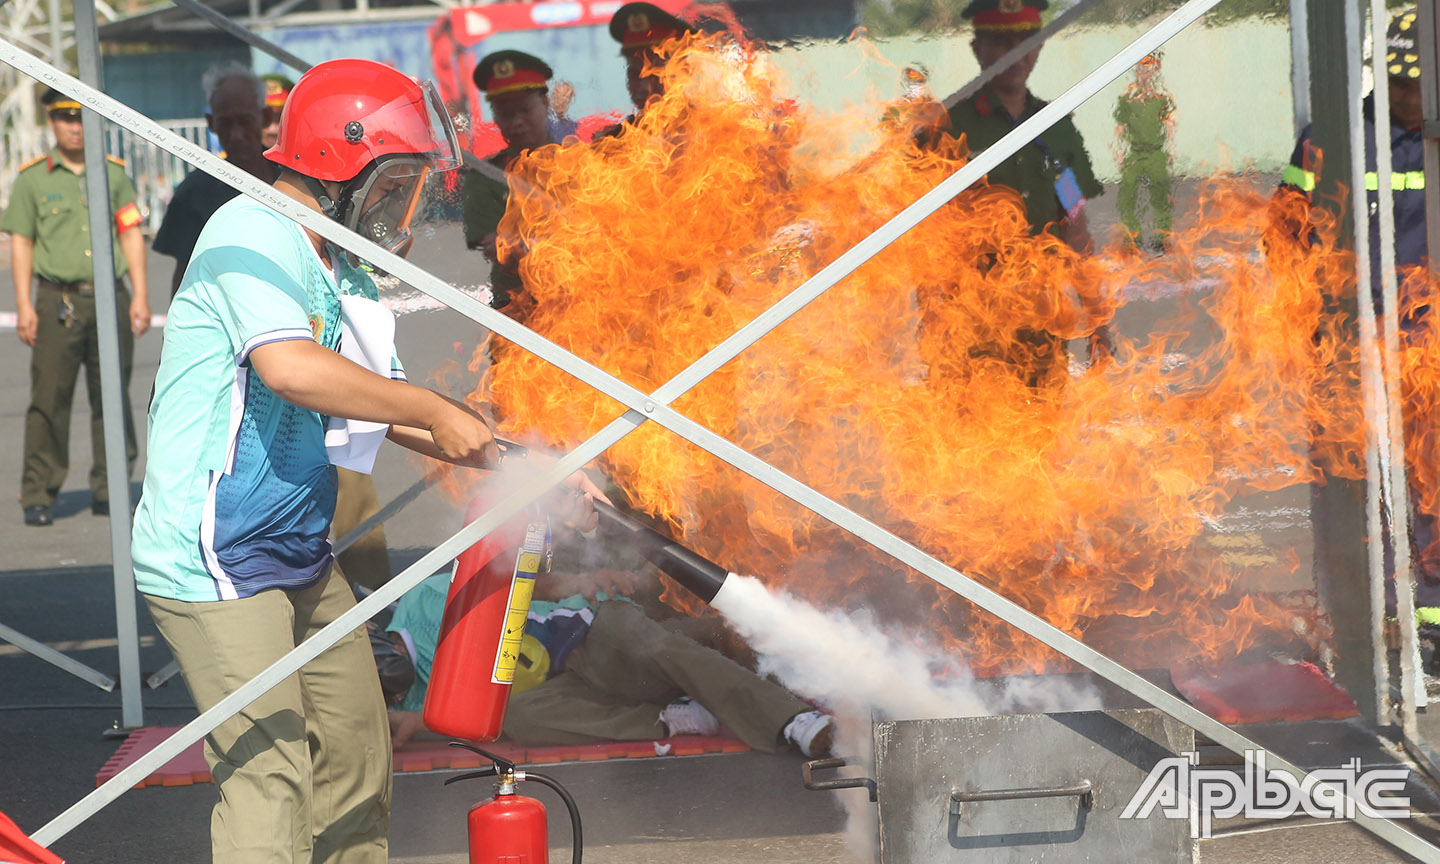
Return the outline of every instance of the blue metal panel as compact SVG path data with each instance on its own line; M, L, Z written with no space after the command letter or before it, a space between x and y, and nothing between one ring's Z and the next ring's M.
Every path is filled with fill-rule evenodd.
M340 58L361 58L386 63L409 75L427 79L433 77L433 67L427 32L435 18L418 20L306 26L285 26L268 29L255 28L258 33L312 64ZM258 51L255 55L255 68L258 73L281 73L293 78L297 76L297 71Z
M173 51L109 55L104 58L104 67L107 93L135 109L158 120L202 117L205 112L205 97L200 84L204 72L213 65L234 61L248 66L251 52L244 46L203 51Z

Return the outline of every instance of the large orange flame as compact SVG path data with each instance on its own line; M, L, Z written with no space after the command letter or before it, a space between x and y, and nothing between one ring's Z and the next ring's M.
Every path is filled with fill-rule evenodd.
M1015 193L982 185L967 191L676 403L678 410L1047 619L1136 665L1231 657L1248 650L1298 651L1324 636L1310 591L1259 591L1201 535L1236 496L1363 474L1364 440L1356 348L1332 297L1353 288L1353 260L1333 244L1335 224L1317 224L1318 242L1298 243L1284 224L1305 224L1304 201L1217 183L1202 198L1197 228L1176 236L1169 256L1079 255L1049 236L1030 237ZM666 92L625 135L592 145L548 146L517 161L501 244L522 259L528 297L510 310L549 338L643 390L653 390L964 164L962 141L923 153L913 145L905 103L876 107L869 115L823 116L785 99L785 85L763 56L718 37L682 43L662 70ZM1041 668L1053 659L1037 644L912 572L903 588L888 557L652 424L608 451L603 465L635 506L664 521L698 552L822 603L871 605L895 621L947 635L979 669ZM490 403L508 434L570 448L615 418L621 407L508 343L479 348L494 360L476 397ZM1138 339L1120 338L1115 359L1089 368L1047 351L1039 332L1084 338L1148 285L1184 288L1186 313ZM1269 565L1283 571L1300 566L1294 551L1282 550Z

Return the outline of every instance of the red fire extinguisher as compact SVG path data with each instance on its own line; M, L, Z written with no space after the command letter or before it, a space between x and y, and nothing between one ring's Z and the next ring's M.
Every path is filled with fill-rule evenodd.
M537 800L518 794L515 788L519 782L536 781L555 789L565 803L572 823L573 864L580 864L583 848L581 822L577 806L567 790L550 776L517 770L515 764L491 753L461 742L452 742L452 746L464 747L492 761L492 767L446 779L445 784L487 776L496 776L495 794L471 808L468 818L469 864L548 864L548 832L545 806Z
M516 515L461 554L456 563L448 593L423 709L424 726L439 734L483 743L499 738L519 655L536 576L549 570L551 536L547 517L531 512ZM466 514L467 525L511 490L491 485L472 502ZM513 568L499 565L497 558L520 547Z

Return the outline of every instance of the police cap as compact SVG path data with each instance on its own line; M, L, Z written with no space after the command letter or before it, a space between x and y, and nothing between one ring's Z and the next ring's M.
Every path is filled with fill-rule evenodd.
M963 18L972 20L976 32L1018 31L1033 30L1041 28L1040 13L1048 8L1048 0L972 0L961 12Z
M266 91L265 108L282 109L295 85L294 81L284 75L276 73L270 73L259 76L265 87Z
M1416 40L1416 10L1412 7L1391 15L1386 36L1386 63L1389 77L1403 79L1420 79L1421 70Z
M477 87L489 98L512 92L535 89L544 90L554 73L552 69L541 59L517 50L502 50L487 55L479 61L472 76Z
M76 118L80 117L82 108L81 104L73 98L53 88L49 88L41 97L41 101L50 115Z
M621 46L622 53L630 53L643 50L671 39L696 31L689 23L650 3L642 2L632 2L621 6L612 17L609 27L610 34Z

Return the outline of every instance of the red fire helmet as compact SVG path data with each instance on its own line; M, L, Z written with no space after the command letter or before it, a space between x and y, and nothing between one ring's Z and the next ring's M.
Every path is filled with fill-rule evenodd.
M430 82L416 82L396 69L374 61L358 59L340 59L315 65L299 79L284 106L276 145L265 152L267 159L317 180L342 182L352 180L379 157L403 155L422 157L431 171L447 171L461 166L460 149L448 113Z

